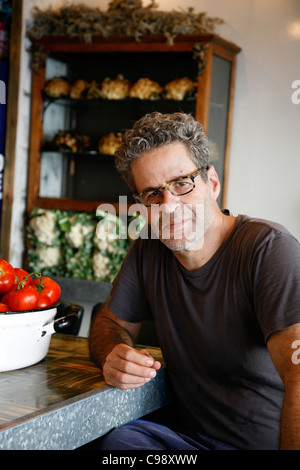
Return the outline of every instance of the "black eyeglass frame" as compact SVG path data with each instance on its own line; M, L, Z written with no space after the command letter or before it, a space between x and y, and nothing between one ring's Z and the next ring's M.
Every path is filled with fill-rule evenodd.
M168 190L174 195L179 197L188 194L194 190L195 186L195 181L194 181L197 176L200 175L203 170L207 170L209 168L207 167L203 167L199 169L192 173L173 180L164 187L155 189L156 191L160 191L162 196L164 191ZM171 189L171 185L174 183L178 182L187 178L191 179L193 185L191 189L188 191L184 193L180 194L174 194ZM145 207L149 207L152 205L156 205L161 203L161 199L158 203L148 204L148 205L143 203L140 198L146 193L150 191L144 191L140 193L134 193L133 196L137 201L139 203L145 206Z

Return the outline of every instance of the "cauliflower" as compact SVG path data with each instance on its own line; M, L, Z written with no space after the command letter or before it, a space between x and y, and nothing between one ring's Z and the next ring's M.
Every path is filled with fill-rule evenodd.
M96 216L90 213L80 212L36 209L30 223L29 237L33 248L29 250L29 262L34 271L44 270L62 276L75 278L101 280L112 282L119 270L132 240L128 237L127 225L119 215L97 210ZM139 231L143 221L136 214L130 219L132 236Z
M58 231L56 230L55 223L55 213L49 210L38 209L37 214L30 220L29 224L33 231L38 241L49 246L51 246L58 235Z
M102 251L106 251L110 253L114 252L115 248L114 244L114 240L104 239L99 239L96 233L93 240L94 244L94 245L97 249Z
M98 222L95 233L94 238L94 244L97 249L107 251L111 254L115 249L115 241L121 238L126 238L126 228L122 221L117 217L110 215L108 215Z
M110 240L110 241L115 240L118 238L117 228L117 224L114 222L116 221L103 219L102 220L98 222L96 230L95 238Z
M110 272L108 267L109 259L101 253L100 252L96 252L93 256L93 270L95 278L105 278L109 273Z
M87 236L88 235L94 230L94 226L92 225L89 226L79 223L76 224L72 225L71 230L70 232L66 232L65 235L66 239L71 246L75 248L79 248L83 243Z
M52 247L45 246L41 247L37 247L37 254L40 260L39 265L39 269L45 268L46 267L50 267L57 266L59 263L62 255L61 250L59 247Z

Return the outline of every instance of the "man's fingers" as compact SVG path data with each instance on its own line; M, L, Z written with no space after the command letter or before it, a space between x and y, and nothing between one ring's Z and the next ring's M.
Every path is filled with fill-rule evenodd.
M140 386L146 383L151 380L151 377L148 377L132 374L127 373L120 370L108 366L107 370L105 365L103 370L106 382L110 385L123 389L135 388Z
M155 369L155 370L159 370L161 366L161 363L153 358L148 351L144 349L140 349L139 352L146 355L150 358L147 363L148 363L148 367L149 366Z
M127 345L123 344L122 343L122 347L118 348L117 353L121 358L129 362L134 362L132 363L138 364L145 367L152 367L154 362L154 360L146 350L135 349Z
M140 377L151 378L155 377L156 373L156 371L151 367L137 364L129 361L124 360L122 361L121 370L123 371L127 374L132 375L136 375Z
M108 384L122 389L135 388L142 385L156 376L156 371L160 368L161 364L153 359L148 352L149 351L135 349L125 344L118 344L107 357L103 369L105 379Z

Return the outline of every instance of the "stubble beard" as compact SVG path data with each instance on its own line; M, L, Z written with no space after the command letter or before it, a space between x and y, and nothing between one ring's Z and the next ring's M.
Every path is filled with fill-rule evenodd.
M205 200L205 202L190 205L186 205L181 208L181 214L178 210L171 214L164 214L163 211L159 220L158 227L153 227L154 231L163 244L173 251L176 252L188 250L196 250L201 249L204 243L204 238L214 219L215 212L213 205L210 201ZM179 220L181 219L185 221L179 228L172 227L173 220Z

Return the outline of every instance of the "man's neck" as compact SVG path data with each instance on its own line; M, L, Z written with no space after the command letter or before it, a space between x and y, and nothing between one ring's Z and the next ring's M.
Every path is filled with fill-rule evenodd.
M224 215L222 212L219 212L215 219L204 235L204 238L198 242L199 248L196 245L190 249L179 251L174 251L173 253L184 268L190 271L196 271L203 267L214 255L227 239L235 226L236 221L236 217Z

